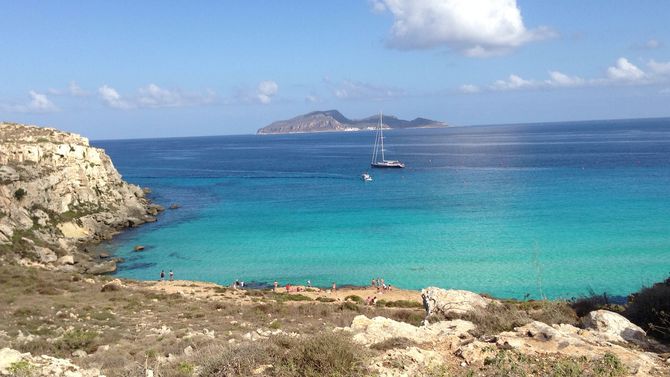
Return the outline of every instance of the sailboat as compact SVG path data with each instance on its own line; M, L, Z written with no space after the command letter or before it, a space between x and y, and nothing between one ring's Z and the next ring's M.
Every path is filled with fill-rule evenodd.
M380 111L380 115L378 127L376 134L372 157L371 163L371 167L376 168L403 168L406 166L402 162L395 160L386 160L385 157L383 129L382 117L382 113ZM381 157L381 160L378 158Z

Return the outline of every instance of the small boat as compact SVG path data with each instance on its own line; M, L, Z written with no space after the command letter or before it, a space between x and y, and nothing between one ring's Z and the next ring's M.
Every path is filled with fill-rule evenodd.
M371 175L367 173L362 173L361 175L361 179L366 182L372 181L373 179Z
M379 122L376 134L371 163L371 167L376 168L404 168L405 164L400 161L396 160L385 160L384 140L383 131L382 113L380 112ZM381 157L381 160L378 158Z

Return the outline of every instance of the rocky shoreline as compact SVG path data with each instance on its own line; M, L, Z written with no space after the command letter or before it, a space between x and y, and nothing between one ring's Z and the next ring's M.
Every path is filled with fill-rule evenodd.
M110 159L102 149L91 147L87 139L81 136L52 129L13 123L0 123L0 248L3 260L16 260L26 265L37 264L63 271L76 271L97 274L116 271L116 259L98 260L89 251L89 247L109 238L125 228L138 226L144 223L156 221L156 217L164 208L151 203L144 190L123 180Z

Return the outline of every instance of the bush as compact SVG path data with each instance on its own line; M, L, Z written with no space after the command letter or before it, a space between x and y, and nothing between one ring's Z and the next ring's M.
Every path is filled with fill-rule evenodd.
M328 303L334 302L337 300L333 298L323 297L318 297L316 300L316 301Z
M27 193L23 188L20 188L16 190L13 195L16 200L20 201L24 198Z
M386 307L407 308L423 308L423 304L420 302L413 301L407 300L396 300L398 301L394 301L384 302Z
M663 282L655 284L651 287L642 288L638 293L632 295L632 299L622 314L634 323L646 330L649 334L666 343L670 342L670 277Z
M495 335L501 332L514 330L513 328L522 326L532 321L525 312L518 310L513 304L507 303L491 303L485 308L481 308L465 314L458 317L462 319L473 322L478 327L474 330L475 336L488 335Z
M369 348L380 351L386 351L391 349L402 348L406 348L415 345L415 342L403 337L393 337L378 343L372 344Z
M359 296L355 295L349 295L344 298L345 301L352 301L358 304L363 304L364 300Z
M96 337L99 336L97 332L79 329L75 329L67 332L63 335L62 339L58 342L57 347L62 350L68 352L80 349L89 352L93 351L92 346Z
M254 374L254 370L266 364L272 373L263 373L263 375L273 375L286 377L349 376L362 376L366 374L362 364L365 353L362 347L353 343L345 334L324 333L305 338L274 337L267 342L256 342L243 344L237 347L215 348L201 354L197 363L203 367L199 375L204 377L233 376L249 376Z
M404 322L416 326L420 326L423 322L425 318L425 311L401 310L396 310L391 312L388 316L392 319L397 321Z

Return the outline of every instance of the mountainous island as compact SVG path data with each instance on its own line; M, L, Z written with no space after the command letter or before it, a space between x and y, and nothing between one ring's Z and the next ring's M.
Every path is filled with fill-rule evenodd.
M316 111L305 114L286 120L277 121L258 130L256 134L282 134L293 133L357 131L373 129L377 126L379 119L379 115L374 115L361 119L350 119L346 117L337 110L329 110L327 111ZM426 128L447 127L446 123L419 117L411 121L400 119L392 115L383 115L383 123L386 128L394 129L411 128Z

